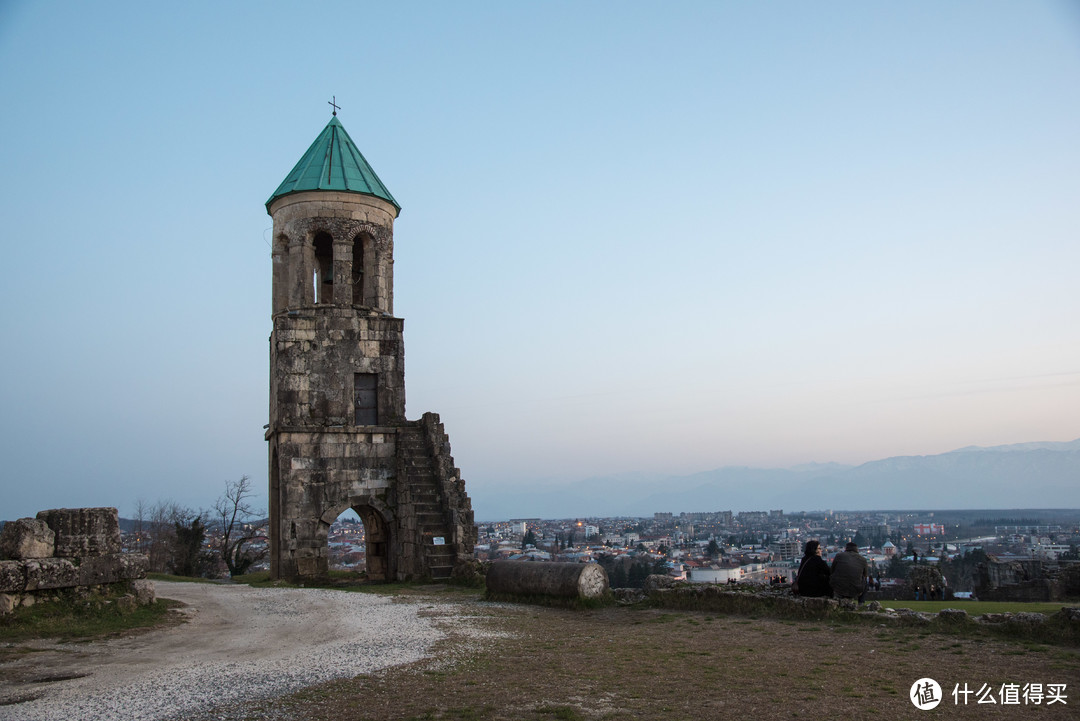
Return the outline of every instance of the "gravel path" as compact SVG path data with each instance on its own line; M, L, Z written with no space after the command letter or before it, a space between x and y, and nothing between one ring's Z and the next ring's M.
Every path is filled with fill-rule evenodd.
M163 721L192 716L214 707L247 699L272 697L335 678L348 677L425 658L433 643L443 637L431 618L418 615L420 606L370 594L316 589L256 589L241 585L157 583L158 596L188 603L188 623L141 635L95 643L40 644L40 650L3 667L0 697L34 699L0 707L0 721L67 721L79 719Z

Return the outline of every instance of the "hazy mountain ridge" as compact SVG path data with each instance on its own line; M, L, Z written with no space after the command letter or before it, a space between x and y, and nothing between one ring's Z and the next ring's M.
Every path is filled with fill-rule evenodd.
M507 490L473 497L479 518L605 516L647 516L653 513L731 510L806 510L886 508L981 508L1080 507L1080 439L1069 442L1024 443L990 447L968 447L936 455L891 457L854 466L838 464L805 464L785 469L726 467L684 476L636 473L592 478L569 484L547 485L520 494Z
M1068 442L1033 442L984 447L980 446L969 446L949 452L951 453L978 452L1001 452L1043 450L1058 451L1080 451L1080 439Z

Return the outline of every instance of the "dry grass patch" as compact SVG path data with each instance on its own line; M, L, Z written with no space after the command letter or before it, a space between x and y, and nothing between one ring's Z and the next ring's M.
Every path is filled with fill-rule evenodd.
M987 705L954 706L950 693L954 684L1064 683L1078 695L1067 706L994 707L1000 716L1020 719L1036 711L1041 719L1073 718L1080 701L1080 652L1074 649L999 640L957 638L924 629L729 617L713 613L615 608L576 610L468 602L433 604L427 612L437 615L451 632L430 660L353 679L327 684L227 717L324 721L394 720L515 721L654 719L668 721L747 717L756 719L843 718L910 719L920 713L907 698L912 683L925 676L936 678L945 690L949 718L986 718ZM475 638L454 618L471 616L468 626L480 629L487 637Z

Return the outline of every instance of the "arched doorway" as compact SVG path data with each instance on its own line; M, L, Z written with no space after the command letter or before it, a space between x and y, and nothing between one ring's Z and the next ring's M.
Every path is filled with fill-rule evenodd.
M365 502L357 502L338 513L334 521L327 525L326 534L328 571L350 571L364 574L368 580L382 582L392 578L388 522L381 512Z
M328 567L330 572L362 572L366 570L366 535L364 526L358 515L349 507L331 524L328 536Z

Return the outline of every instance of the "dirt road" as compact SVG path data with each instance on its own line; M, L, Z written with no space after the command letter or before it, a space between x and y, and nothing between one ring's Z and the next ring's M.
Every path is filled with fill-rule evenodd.
M0 720L141 719L150 721L189 716L220 704L258 697L270 697L335 678L348 677L423 658L442 635L430 618L418 614L420 606L369 594L313 589L255 589L241 585L157 583L158 596L185 602L186 623L149 633L102 642L19 644L35 650L0 668L0 715Z

